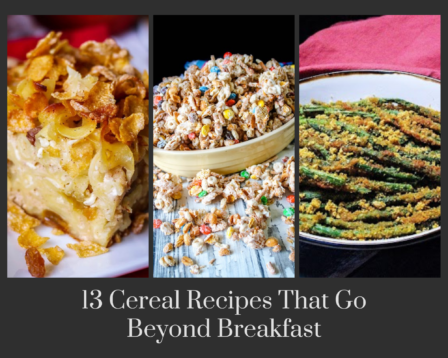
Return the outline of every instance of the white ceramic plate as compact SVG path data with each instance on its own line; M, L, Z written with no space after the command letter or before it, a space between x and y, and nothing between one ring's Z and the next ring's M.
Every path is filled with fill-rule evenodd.
M51 233L51 228L42 225L35 230L42 236L51 238L42 246L43 248L57 245L65 251L65 256L57 266L52 265L45 258L47 273L47 277L69 278L80 277L117 277L126 274L148 267L149 263L149 236L148 227L141 233L137 235L132 234L124 238L121 243L112 245L109 252L105 254L88 258L79 258L74 251L66 246L67 243L73 243L77 242L68 235L56 236ZM24 257L26 251L18 245L17 240L18 234L8 229L7 277L31 277L27 269Z
M304 79L299 82L300 104L308 104L312 99L327 102L340 100L345 101L357 101L366 97L400 98L411 102L437 110L441 110L441 82L427 77L407 73L380 71L346 71L326 74ZM407 242L428 236L440 231L440 227L422 233L401 237L382 240L368 241L354 241L329 238L307 233L299 232L300 237L313 241L326 244L358 246L372 246Z

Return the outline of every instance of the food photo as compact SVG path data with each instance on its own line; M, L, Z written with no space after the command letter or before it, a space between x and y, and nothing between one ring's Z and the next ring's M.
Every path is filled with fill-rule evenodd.
M8 45L7 92L8 198L8 277L117 277L148 268L149 131L148 56L134 60L132 48L147 45L147 19L136 17L123 19L122 27L109 27L100 16L95 16L94 27L85 16L69 16L70 21L64 22L65 16L38 17L24 16L12 16L8 21L8 31L11 35ZM120 17L115 17L114 23L120 22Z
M154 16L154 53L163 54L154 58L153 117L153 213L154 277L294 277L295 167L294 133L295 119L294 16ZM172 20L179 26L197 26L199 30L204 24L238 22L254 28L262 21L285 28L280 40L273 32L249 42L237 37L229 36L225 28L201 35L201 46L192 50L188 42L171 45L164 40L167 34L163 24ZM281 40L282 46L264 46ZM216 38L227 39L220 42Z
M441 185L441 97L440 64L440 16L389 16L365 16L301 16L300 62L299 147L299 203L300 275L305 277L440 277ZM415 266L416 256L422 263ZM329 28L318 29L318 23ZM426 46L424 52L416 49Z

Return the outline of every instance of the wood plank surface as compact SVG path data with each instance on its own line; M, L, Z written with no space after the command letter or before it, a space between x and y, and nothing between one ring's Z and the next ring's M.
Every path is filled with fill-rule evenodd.
M166 236L159 230L154 230L153 237L154 277L165 278L171 277L176 278L189 278L244 277L290 278L295 276L295 264L289 260L289 250L290 244L286 241L288 225L284 224L281 219L283 209L290 206L286 199L291 193L287 190L283 198L274 202L270 207L270 217L266 231L266 237L272 236L277 238L282 247L280 252L274 253L270 247L259 250L255 250L248 247L241 241L233 241L225 238L225 231L216 233L221 239L222 243L230 245L231 255L222 257L218 255L218 248L207 245L203 253L198 256L194 255L192 246L182 246L168 253L176 259L176 266L167 268L159 264L160 257L164 256L163 247L169 242L174 243L179 234ZM161 210L154 210L154 219L159 219L163 221L171 221L178 217L178 210L184 206L194 210L199 209L205 209L209 211L214 207L219 207L219 198L213 204L206 206L200 203L196 203L193 198L188 196L186 187L187 182L184 177L182 198L177 200L174 212L165 213ZM189 269L179 262L184 255L193 259L197 264L207 266L202 269L200 274L194 275L190 273ZM237 213L245 217L245 203L240 199L233 204L229 204L227 210L230 215ZM294 145L290 144L285 150L278 154L278 161L285 156L294 155ZM268 262L272 262L278 271L277 275L270 275L265 267ZM216 259L213 265L208 264L212 259Z

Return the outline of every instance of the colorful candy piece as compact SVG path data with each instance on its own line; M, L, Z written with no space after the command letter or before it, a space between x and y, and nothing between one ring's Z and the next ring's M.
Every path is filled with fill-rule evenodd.
M213 66L210 70L211 73L219 73L220 71L220 70L218 66Z
M249 179L250 178L250 174L245 170L244 170L240 173L240 177L241 176L246 179Z
M295 202L295 197L294 195L291 195L287 196L287 201L290 203L294 204Z
M261 101L257 101L259 102L257 103L259 107L264 107L265 106L265 102L263 100L259 100Z
M195 60L197 61L186 62L185 67L184 65L185 70L188 70L189 67L193 65L197 65L200 70L207 62L208 61L199 60Z
M225 109L227 110L224 110L223 114L224 116L227 120L231 120L234 116L234 112L230 109Z
M207 195L207 191L205 190L201 191L198 195L198 197L202 198L203 197L206 195Z
M276 70L275 69L275 67L273 65L270 69L270 71Z
M287 208L283 210L283 215L289 217L289 216L293 216L295 213L295 209L291 207L289 208Z
M237 97L238 96L234 93L231 93L228 99L229 100L235 100Z
M191 140L194 140L196 138L196 134L193 132L188 134L188 138Z
M264 196L262 196L261 199L261 201L263 205L267 205L268 203L268 199Z
M205 125L201 128L201 132L202 136L205 136L203 137L207 136L210 131L210 126L207 124Z
M162 223L163 222L159 219L154 219L153 222L153 228L155 229L159 229Z
M200 226L200 232L205 235L209 235L212 231L211 228L207 225L204 224Z
M161 96L154 96L154 105L158 105L158 103L164 98Z
M224 58L227 58L232 56L232 53L231 52L227 52L224 54Z
M167 142L165 140L161 139L157 144L157 147L160 148L164 148L166 146Z
M229 100L226 102L226 106L230 107L234 105L235 104L235 100Z
M229 226L226 232L226 236L227 238L231 238L234 232L235 232L234 228L230 226L230 228Z
M204 92L208 91L209 88L205 86L202 86L199 88L202 93L206 93Z

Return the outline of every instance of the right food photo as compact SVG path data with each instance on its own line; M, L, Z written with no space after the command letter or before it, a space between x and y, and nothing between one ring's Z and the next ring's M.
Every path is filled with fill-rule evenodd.
M300 276L305 277L440 277L441 169L441 139L440 16L413 16L300 16L299 149L299 196Z

